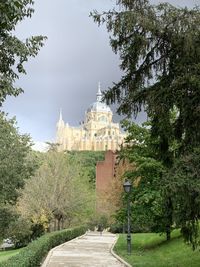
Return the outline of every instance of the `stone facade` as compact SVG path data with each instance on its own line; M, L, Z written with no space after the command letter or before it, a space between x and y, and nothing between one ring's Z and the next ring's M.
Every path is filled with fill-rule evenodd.
M119 123L112 122L113 114L109 106L102 102L102 95L99 84L98 89L96 102L90 105L90 106L86 112L85 119L80 127L72 127L65 123L62 117L62 113L60 111L60 117L57 126L56 142L59 144L59 151L68 150L68 151L75 150L92 150L96 151L115 150L113 151L120 149L120 145L124 142L125 134L121 132L120 128Z

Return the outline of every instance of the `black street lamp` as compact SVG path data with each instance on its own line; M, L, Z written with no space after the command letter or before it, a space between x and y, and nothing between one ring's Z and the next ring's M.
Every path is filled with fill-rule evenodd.
M132 187L132 183L131 185L130 181L125 181L123 185L124 189L124 191L128 194L127 203L127 218L128 222L127 237L127 251L130 256L131 252L131 233L130 216L130 194Z

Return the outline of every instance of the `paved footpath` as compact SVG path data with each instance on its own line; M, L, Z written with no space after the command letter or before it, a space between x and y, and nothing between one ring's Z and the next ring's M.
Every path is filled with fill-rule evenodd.
M95 266L102 267L124 267L125 265L115 258L110 252L111 247L115 243L116 239L116 235L109 233L104 233L101 235L97 232L88 232L87 234L79 238L72 240L61 245L57 247L50 251L42 267L87 267L97 267Z

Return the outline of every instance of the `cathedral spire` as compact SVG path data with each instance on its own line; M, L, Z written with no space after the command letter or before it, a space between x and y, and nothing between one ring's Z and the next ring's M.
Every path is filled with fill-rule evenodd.
M63 121L62 116L62 109L60 107L60 112L59 121Z
M59 120L57 124L57 127L60 128L64 127L65 124L62 117L62 109L60 108Z
M97 102L101 102L102 100L102 98L101 85L99 81L98 86L97 98Z

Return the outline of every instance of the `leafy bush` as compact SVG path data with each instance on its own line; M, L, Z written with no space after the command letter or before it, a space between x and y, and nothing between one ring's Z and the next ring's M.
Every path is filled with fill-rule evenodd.
M40 266L42 261L49 251L51 249L56 246L61 244L72 239L81 235L86 231L86 227L82 226L83 227L77 227L72 229L68 229L60 231L58 231L46 234L31 243L26 247L18 254L17 255L12 257L6 261L4 261L0 263L0 267L36 267Z
M99 214L92 218L88 224L88 228L93 231L94 231L97 226L97 231L102 231L102 230L107 228L109 226L108 221L108 219L106 215Z
M15 217L13 215L13 220L10 221L9 226L6 227L8 228L4 230L4 237L9 238L12 242L13 243L15 248L21 248L26 246L32 241L38 238L44 234L45 232L43 225L33 223L28 220L23 218L16 214ZM1 238L1 234L0 236Z
M101 215L98 220L98 227L97 231L101 231L106 228L108 227L108 219L105 215Z
M11 222L7 231L7 236L11 239L14 244L15 248L20 248L26 246L32 240L31 237L32 233L31 228L31 223L21 217L19 217L19 218L12 222Z
M125 232L124 225L120 222L116 222L110 225L110 232L113 233L121 233Z
M150 232L151 229L149 227L142 224L141 221L137 220L133 221L132 219L131 226L131 233L146 233ZM115 233L127 233L127 222L122 223L121 221L117 221L113 223L112 223L109 228L110 232Z

